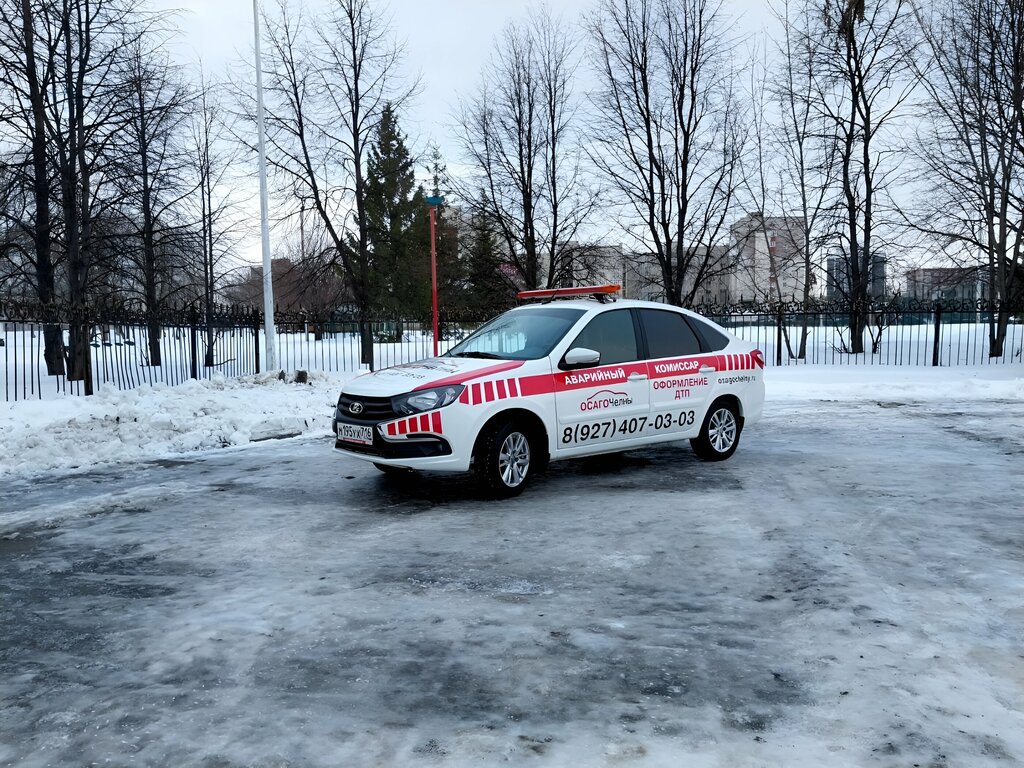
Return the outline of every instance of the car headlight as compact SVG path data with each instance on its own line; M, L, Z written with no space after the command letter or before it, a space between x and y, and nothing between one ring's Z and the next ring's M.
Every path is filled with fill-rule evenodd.
M451 385L434 389L418 391L392 398L392 405L395 412L406 415L428 411L447 406L456 401L465 389L465 385Z

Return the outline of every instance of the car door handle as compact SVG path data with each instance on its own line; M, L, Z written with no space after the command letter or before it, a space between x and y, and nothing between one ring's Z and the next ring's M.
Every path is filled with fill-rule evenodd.
M714 366L702 365L698 372L703 373L707 373L714 372L717 370Z
M632 373L628 376L627 381L635 382L640 381L644 381L648 379L648 376L645 374L636 373Z

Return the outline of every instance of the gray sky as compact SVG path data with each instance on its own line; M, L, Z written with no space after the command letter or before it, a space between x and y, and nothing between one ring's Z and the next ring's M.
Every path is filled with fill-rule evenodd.
M393 0L380 3L391 11L395 35L406 45L406 68L409 76L421 76L422 90L405 116L404 130L424 146L431 141L439 143L451 163L457 147L448 139L448 126L459 97L471 93L478 82L481 69L488 59L495 38L509 21L526 18L531 9L537 7L537 0ZM175 56L184 63L202 59L207 69L218 73L239 57L251 55L253 37L251 0L151 0L151 6L161 9L181 9L179 17L181 33L174 47ZM764 0L725 0L724 11L737 20L736 29L741 35L752 35L771 19ZM596 0L551 0L550 5L570 26L577 27L579 16L594 6ZM307 7L314 10L328 5L329 0L306 0ZM277 0L262 0L270 7Z
M391 12L395 36L406 45L405 69L410 78L420 76L421 90L402 118L402 128L410 137L414 150L423 151L431 142L439 145L450 169L459 165L458 146L449 129L459 98L471 94L479 81L481 69L489 58L495 38L509 21L526 19L531 9L539 6L535 0L380 0L381 7ZM201 61L209 74L220 75L235 61L252 56L253 24L251 0L149 0L150 7L161 10L177 9L180 31L171 52L183 65ZM735 33L752 39L771 19L765 0L724 0L724 12L735 20ZM550 8L564 19L567 27L578 29L579 17L593 7L596 0L549 0ZM247 239L241 254L246 261L258 259L258 246ZM328 5L330 0L305 0L305 6L313 12ZM272 10L278 0L259 0Z

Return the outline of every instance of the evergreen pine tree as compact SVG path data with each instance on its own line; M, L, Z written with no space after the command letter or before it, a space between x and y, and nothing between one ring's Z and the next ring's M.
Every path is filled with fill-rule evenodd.
M382 313L390 317L420 317L429 312L430 292L429 233L425 234L426 208L423 191L416 183L414 162L407 148L392 105L385 105L367 161L366 204L369 243L372 254L372 276L375 304Z
M515 290L511 280L506 277L503 271L504 261L501 254L495 223L484 211L489 210L486 204L486 193L481 190L482 204L469 220L465 239L466 285L466 298L467 312L484 318L509 308L515 304Z
M442 204L436 212L436 244L439 302L443 325L446 318L456 322L467 311L465 270L459 254L459 227L454 209ZM433 146L429 154L429 161L426 168L432 196L448 199L452 196L446 187L447 170L438 147ZM428 222L427 237L427 248L430 248Z

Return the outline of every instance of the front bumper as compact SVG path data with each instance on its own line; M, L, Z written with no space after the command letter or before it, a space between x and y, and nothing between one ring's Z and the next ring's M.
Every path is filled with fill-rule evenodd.
M466 471L469 467L469 456L458 455L446 436L427 432L412 434L395 434L398 430L391 430L393 436L388 436L388 421L370 421L351 418L336 410L333 426L335 437L335 449L351 457L385 465L415 469L426 469L442 471ZM372 445L337 439L339 423L372 428L373 440Z

